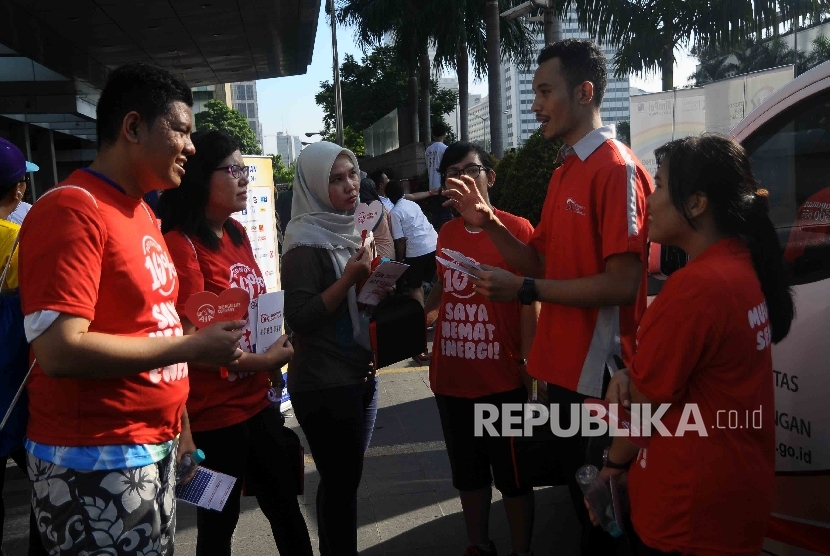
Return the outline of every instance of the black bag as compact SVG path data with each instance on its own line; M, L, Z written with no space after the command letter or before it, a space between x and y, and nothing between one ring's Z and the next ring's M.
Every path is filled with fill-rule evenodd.
M374 309L370 318L370 334L375 370L400 362L426 352L427 348L426 316L423 308L417 300L405 295L397 295L382 299Z

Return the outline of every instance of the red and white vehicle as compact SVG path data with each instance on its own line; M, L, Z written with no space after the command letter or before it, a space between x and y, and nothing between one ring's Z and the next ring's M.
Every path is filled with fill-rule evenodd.
M732 129L731 135L745 147L752 160L753 170L762 187L769 191L771 217L777 229L790 266L797 313L788 337L773 349L774 377L776 388L776 500L769 526L765 554L797 556L830 553L830 65L829 61L798 77L774 93ZM659 292L659 280L685 264L685 255L674 249L652 249L650 261L650 295ZM741 415L735 425L743 424L745 419Z

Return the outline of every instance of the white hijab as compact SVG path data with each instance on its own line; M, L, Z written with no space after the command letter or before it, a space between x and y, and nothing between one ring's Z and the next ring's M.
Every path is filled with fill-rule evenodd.
M330 173L336 158L341 154L347 154L359 172L358 162L352 151L329 142L321 141L310 145L303 149L297 161L294 180L291 219L286 228L283 246L283 254L298 246L305 246L325 249L329 252L337 278L341 277L347 261L361 246L361 235L355 230L354 211L337 211L331 203L329 196ZM361 336L360 318L357 307L355 286L347 292L347 301L355 339Z

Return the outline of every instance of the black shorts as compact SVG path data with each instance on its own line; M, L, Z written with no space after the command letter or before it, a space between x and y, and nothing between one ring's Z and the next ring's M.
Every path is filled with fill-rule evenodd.
M463 398L435 394L450 462L454 487L461 491L471 491L489 488L494 481L497 489L506 497L520 496L532 490L532 486L523 479L516 464L514 449L520 445L513 442L514 437L492 437L487 435L476 437L474 427L474 406L478 403L493 404L500 408L504 404L522 404L527 402L527 390L523 387L515 390L477 398ZM494 425L497 431L501 431L502 411Z
M401 278L402 285L406 287L414 289L422 287L423 282L432 282L435 276L437 268L436 265L436 254L435 251L418 257L405 258L403 262L410 266Z

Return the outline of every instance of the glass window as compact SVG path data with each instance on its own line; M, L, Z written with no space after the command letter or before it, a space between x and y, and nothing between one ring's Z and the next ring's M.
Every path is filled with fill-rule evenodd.
M248 101L253 101L255 100L254 93L254 86L252 85L246 85L245 87Z
M243 103L237 103L236 106L236 110L240 112L243 116L247 118L247 103L241 102Z
M802 284L830 278L830 91L826 90L802 101L766 124L743 142L752 160L753 170L762 187L770 191L770 215L779 233L786 260L790 263L793 284Z
M243 101L247 100L246 96L245 87L244 85L237 85L236 88L236 100L239 101Z

